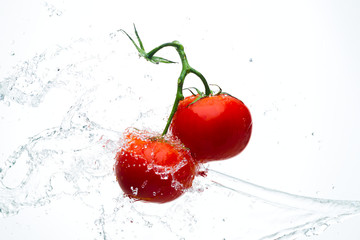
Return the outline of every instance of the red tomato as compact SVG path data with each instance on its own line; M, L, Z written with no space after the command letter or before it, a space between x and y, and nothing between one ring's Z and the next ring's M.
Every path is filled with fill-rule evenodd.
M144 131L134 131L126 133L124 141L124 145L116 156L116 162L114 168L118 183L126 195L132 198L152 202L163 203L171 201L177 198L184 193L187 189L191 187L195 176L197 167L189 152L178 140L172 139L165 139L159 136L154 135Z
M213 96L205 97L193 103L198 96L191 96L187 97L179 103L178 109L173 118L171 126L171 131L174 136L178 137L185 146L189 148L195 160L202 162L227 159L233 157L243 151L249 141L252 130L252 120L250 112L243 102L227 94L221 94Z

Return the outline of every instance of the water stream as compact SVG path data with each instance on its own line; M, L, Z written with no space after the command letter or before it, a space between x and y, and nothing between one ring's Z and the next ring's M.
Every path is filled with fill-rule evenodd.
M4 230L12 228L12 222L22 231L12 232L6 239L16 239L23 234L31 234L31 226L46 222L50 224L48 231L55 231L55 239L65 236L75 239L237 239L257 240L293 239L320 233L332 224L360 213L360 201L342 201L304 197L262 187L218 172L209 165L206 177L198 177L192 189L176 201L161 205L133 201L123 196L113 174L114 157L121 140L122 130L130 126L160 130L170 106L149 94L149 90L158 88L156 80L134 69L127 69L121 51L114 51L116 45L115 34L111 34L104 44L100 41L79 39L64 47L57 46L16 65L1 78L0 87L1 120L5 127L8 117L5 113L19 114L20 122L28 128L40 129L37 133L26 137L15 149L1 148L0 173L0 219ZM39 118L27 123L27 117L41 113L56 114L61 109L67 109L61 114L61 120L48 125ZM46 105L49 101L64 103L65 108L56 109L54 105ZM51 98L57 91L66 94L64 98ZM49 222L63 227L55 230ZM9 133L3 135L4 141L13 133ZM66 225L61 218L73 224ZM134 56L126 56L128 61Z

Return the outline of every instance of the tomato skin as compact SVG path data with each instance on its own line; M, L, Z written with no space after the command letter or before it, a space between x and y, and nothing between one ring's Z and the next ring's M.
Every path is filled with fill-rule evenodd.
M137 200L141 200L150 202L163 203L171 201L182 195L186 190L192 186L192 182L196 173L196 165L189 152L180 142L173 140L165 140L159 137L154 137L150 134L146 132L130 133L125 136L125 144L117 154L114 168L116 177L119 184L126 195Z
M200 162L204 162L227 159L235 156L244 150L250 139L252 128L252 120L250 112L243 102L227 94L220 94L213 96L205 97L195 102L193 101L199 96L190 96L181 101L173 118L170 130L185 146L189 148L195 160Z

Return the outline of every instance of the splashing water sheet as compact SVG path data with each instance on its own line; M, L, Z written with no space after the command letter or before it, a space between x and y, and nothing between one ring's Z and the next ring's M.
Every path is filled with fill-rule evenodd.
M12 43L14 51L9 50L0 68L0 128L1 132L0 159L0 233L3 239L147 239L216 239L276 240L309 239L324 232L329 226L360 214L360 200L335 200L304 196L261 186L224 173L211 163L204 166L208 176L197 176L192 188L177 200L164 204L145 203L124 197L113 173L114 157L122 142L122 133L128 126L161 132L171 108L174 92L165 90L175 88L175 82L163 79L175 79L179 65L154 66L142 59L138 59L127 39L116 30L105 33L77 37L24 54L18 54L21 48ZM58 1L41 2L42 13L53 20L69 13L64 2ZM227 161L247 161L243 158Z

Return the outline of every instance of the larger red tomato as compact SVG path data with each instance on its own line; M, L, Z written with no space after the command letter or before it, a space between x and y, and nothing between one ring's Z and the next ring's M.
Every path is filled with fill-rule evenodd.
M125 135L124 144L116 156L116 162L114 168L118 183L126 195L134 199L152 202L163 203L171 201L177 198L192 186L192 182L196 173L196 166L194 161L189 152L180 142L173 139L164 139L163 137L154 135L144 131L134 131L129 132Z
M179 103L178 109L173 118L171 126L171 132L183 142L185 146L189 148L195 160L203 162L226 159L230 158L240 153L248 145L252 130L252 120L250 112L243 102L227 94L221 94L213 96L205 97L195 102L193 101L199 96L191 96L187 97Z

